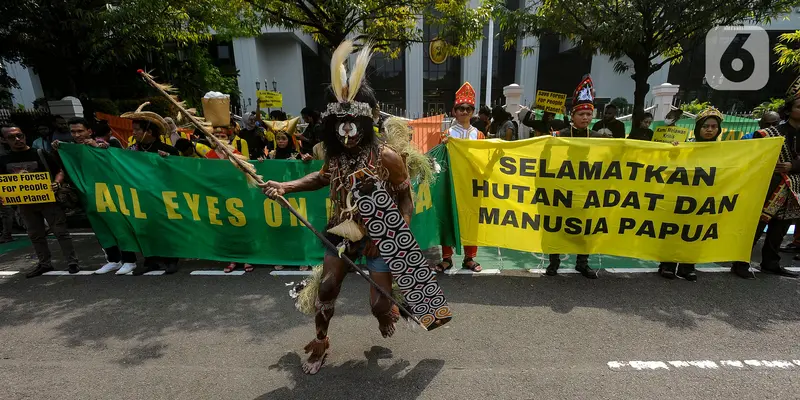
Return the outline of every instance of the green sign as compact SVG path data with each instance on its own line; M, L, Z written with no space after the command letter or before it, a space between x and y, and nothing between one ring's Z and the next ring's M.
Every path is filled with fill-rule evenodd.
M296 218L275 202L265 197L259 189L248 187L243 174L227 161L174 157L163 158L155 154L117 149L98 149L83 145L63 144L59 151L69 177L81 193L86 212L98 239L103 247L118 245L122 250L139 252L147 256L159 256L280 265L315 265L321 262L325 250L319 239ZM411 227L421 248L425 249L442 244L459 245L451 184L446 150L441 145L430 152L440 169L434 184L415 185L415 211ZM297 193L286 196L289 202L319 230L324 232L330 207L328 187L314 192ZM322 161L268 160L254 164L265 180L289 181L321 169Z

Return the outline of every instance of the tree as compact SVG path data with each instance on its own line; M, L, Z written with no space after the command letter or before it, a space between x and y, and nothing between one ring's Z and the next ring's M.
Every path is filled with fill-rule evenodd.
M783 108L785 104L785 100L781 99L771 98L770 100L762 103L754 108L753 113L752 111L753 118L757 118L760 119L766 112L770 111L779 112L781 108Z
M221 37L258 33L258 23L249 6L240 0L28 0L0 2L0 59L18 62L33 69L56 97L68 94L78 95L98 85L96 79L100 73L120 69L131 70L129 79L137 79L133 71L140 66L130 65L150 57L153 53L176 52L181 48L209 41L213 33Z
M350 38L359 43L372 42L375 49L394 57L410 43L423 41L422 31L416 27L417 18L424 17L427 25L436 25L440 27L439 37L447 41L449 54L455 56L471 54L477 41L481 39L486 14L485 10L467 8L469 0L322 0L315 1L299 0L246 0L260 14L265 25L300 30L310 34L318 44L328 49L334 49L344 40Z
M783 12L791 11L797 0L681 0L667 1L645 0L541 0L537 4L514 11L506 9L502 0L488 0L487 6L494 9L496 18L500 19L502 28L523 36L553 33L572 39L585 51L591 54L598 52L609 56L616 61L614 68L618 74L633 70L631 77L635 82L634 101L634 111L643 111L646 95L649 91L648 78L668 63L679 63L684 55L704 40L706 34L715 26L728 25L741 25L743 21L768 22ZM622 61L625 56L630 62Z
M800 43L800 31L796 31L791 33L784 33L779 36L779 43L773 48L778 57L777 63L779 71L792 70L796 72L800 72L800 49L796 48Z

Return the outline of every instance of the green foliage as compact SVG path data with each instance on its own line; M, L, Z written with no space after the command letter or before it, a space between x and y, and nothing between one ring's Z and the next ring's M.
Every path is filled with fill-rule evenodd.
M183 57L179 58L172 54L167 59L168 69L175 72L169 75L168 82L179 90L179 97L186 102L189 107L201 109L201 98L209 91L216 91L231 95L233 104L235 104L234 99L240 96L237 80L235 76L224 76L212 62L205 47L193 46L182 50Z
M249 6L241 0L109 0L74 0L70 1L26 0L24 1L0 1L0 59L19 62L34 69L58 98L64 95L80 95L85 88L97 84L95 78L99 72L125 68L134 71L142 66L138 60L169 51L171 46L183 46L210 41L213 31L220 38L253 35L259 32L258 20ZM134 62L141 65L128 65Z
M0 109L7 109L13 106L11 92L3 88L0 88Z
M752 114L754 118L759 119L763 116L763 114L769 111L773 111L778 112L785 104L785 99L780 99L772 98L768 101L762 103L754 108Z
M679 108L683 111L692 114L697 114L711 105L710 102L700 102L696 99L688 103L681 104Z
M610 103L611 104L617 107L617 109L623 109L629 105L629 103L627 99L623 97L618 97L611 100Z
M162 96L154 96L154 97L139 99L123 99L116 102L117 109L122 113L134 111L142 104L146 102L150 103L149 105L145 106L144 111L151 111L165 117L169 116L176 117L178 112L171 102Z
M86 100L82 101L84 108L88 108L94 112L100 112L113 115L120 115L119 109L114 101L110 99L104 98L92 98L94 99Z
M800 46L800 31L796 31L794 32L781 34L779 37L779 43L773 48L778 57L777 63L779 71L792 70L796 72L800 72L800 49L797 48Z
M635 80L634 105L637 110L643 110L645 96L649 90L647 78L668 63L679 62L684 54L701 42L712 27L723 25L740 25L746 20L750 23L764 23L791 9L798 0L684 0L664 1L642 0L617 0L610 2L599 0L541 0L516 10L506 9L504 0L486 0L484 7L493 10L494 17L501 21L501 28L520 37L537 36L547 33L554 33L571 39L588 54L602 53L616 60L615 71L624 73L632 69L631 78Z
M439 37L447 41L449 54L457 56L470 54L474 50L476 42L482 38L483 25L488 19L486 10L469 8L469 0L322 0L312 2L305 0L246 0L260 13L264 24L289 29L299 29L311 35L316 42L331 50L348 37L359 43L372 42L376 50L395 58L409 43L423 41L422 30L416 27L417 18L424 18L426 25L435 25L439 30Z

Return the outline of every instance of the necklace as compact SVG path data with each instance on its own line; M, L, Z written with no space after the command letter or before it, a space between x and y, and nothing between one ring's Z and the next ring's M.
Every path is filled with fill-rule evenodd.
M149 146L145 147L145 144L143 143L141 143L141 147L145 150L143 151L149 152L149 151L153 146L156 142L154 141L155 142L151 142Z
M577 137L574 134L574 126L572 125L570 125L570 136L573 137ZM585 137L589 137L588 128L587 126L586 135ZM580 130L578 130L579 132L580 134Z

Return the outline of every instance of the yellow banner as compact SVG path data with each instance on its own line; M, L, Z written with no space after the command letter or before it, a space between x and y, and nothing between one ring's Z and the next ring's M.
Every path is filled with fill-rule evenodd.
M35 173L7 174L0 175L0 194L4 205L11 205L41 203L55 202L55 196L51 187L50 172L37 172Z
M566 94L559 93L540 90L538 90L536 96L534 108L544 110L544 111L559 114L565 112L565 108Z
M652 141L657 142L670 143L675 142L684 143L687 139L690 131L686 128L674 126L660 126L655 129L653 136Z
M282 93L273 91L261 90L257 90L257 99L259 103L259 108L282 108Z
M755 231L774 167L782 142L781 138L707 143L682 143L677 146L653 142L609 139L563 138L546 136L520 141L450 139L447 145L450 154L461 240L466 245L500 247L533 252L572 254L604 254L659 261L698 263L749 260Z

